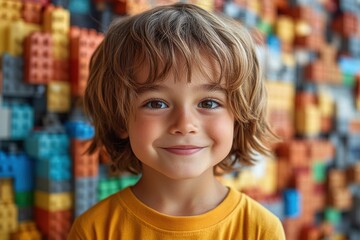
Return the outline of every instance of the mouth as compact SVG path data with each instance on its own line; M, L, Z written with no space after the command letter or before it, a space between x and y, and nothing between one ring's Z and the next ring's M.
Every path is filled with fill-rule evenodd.
M191 155L196 153L202 150L204 147L195 146L189 145L183 145L179 146L174 146L162 148L163 149L168 152L173 153L171 154L182 155Z

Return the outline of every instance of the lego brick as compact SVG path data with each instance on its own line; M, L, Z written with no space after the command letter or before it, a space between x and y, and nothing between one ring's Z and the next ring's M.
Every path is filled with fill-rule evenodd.
M68 34L70 25L70 16L69 11L61 7L56 7L52 5L48 4L50 5L47 5L44 11L43 19L44 25L44 30L53 34L57 34L65 36Z
M33 163L26 155L21 153L17 154L11 154L0 152L0 177L9 177L14 178L14 190L17 192L24 191L28 191L32 190L34 186L33 179Z
M301 211L301 198L300 194L297 190L293 189L288 189L283 192L284 207L284 213L286 217L291 218L295 218L299 216Z
M0 20L3 21L15 21L21 18L21 14L22 2L20 1L10 1L6 0L0 2Z
M71 16L74 15L83 14L85 15L90 13L90 1L88 0L72 0L74 1L70 1L69 4L68 8L71 14Z
M36 177L38 177L56 181L70 180L71 178L71 160L69 156L67 155L53 155L46 159L38 159L36 162Z
M107 179L100 179L98 185L98 199L99 201L107 197L112 194L116 193L117 192L120 190L119 181L117 178L111 178Z
M67 135L63 133L50 133L39 131L38 132L34 132L26 139L25 143L25 147L26 151L31 157L39 159L46 159L54 155L60 155L68 153L69 145L69 140Z
M262 201L260 201L261 205L262 205L271 212L275 215L281 220L284 219L284 202L279 198L275 198L273 199Z
M12 183L12 179L8 178L0 178L0 204L4 204L13 203L14 199L14 195Z
M53 81L48 84L47 93L47 110L51 112L53 112L64 113L69 111L71 106L70 85L68 82L57 81Z
M15 201L16 205L20 208L21 207L29 207L33 205L34 203L34 196L33 191L27 191L25 192L15 192Z
M18 222L20 223L29 222L27 221L31 221L35 218L34 217L33 205L29 206L23 207L18 207Z
M53 54L54 60L67 60L69 57L69 39L68 35L55 33L52 33L53 43Z
M62 60L54 59L53 62L53 80L58 81L62 81L66 82L69 81L70 75L69 65L69 61L67 60Z
M7 108L0 106L0 114L1 118L0 125L0 139L9 139L10 137L10 129L11 123L10 125L11 117L11 112L9 108Z
M42 22L42 17L41 19L42 13L42 4L39 2L23 2L23 6L21 14L24 21L28 23L41 24Z
M94 153L90 155L86 153L86 151L91 143L91 140L81 141L83 140L72 139L71 142L71 152L73 163L74 176L77 177L87 177L96 176L98 175L99 155L99 150Z
M3 76L3 96L16 97L30 97L35 94L35 90L34 86L32 86L23 82L23 61L22 57L14 57L7 54L3 54L2 62Z
M33 110L31 106L26 104L14 104L10 106L11 112L11 123L10 121L11 130L10 134L12 139L23 139L27 137L33 128L34 124L34 114Z
M320 112L317 106L313 105L310 105L296 110L295 117L295 125L296 133L300 134L301 135L310 137L313 136L317 136L320 134L321 130L321 124L320 120L321 120Z
M40 25L33 24L27 23L22 20L18 20L18 21L13 22L9 25L8 36L8 41L7 52L13 56L21 56L23 53L23 42L26 37L27 36L31 33L36 31L40 31L41 29Z
M26 37L24 45L25 51L24 55L25 63L25 82L32 84L46 84L50 82L53 78L53 46L52 37L50 33L35 32Z
M342 36L347 37L351 36L353 33L357 32L358 28L358 20L356 15L350 12L344 12L338 16L332 21L332 25L331 26L334 31L341 34Z
M349 183L356 184L360 184L360 162L355 162L354 164L349 166L346 170L346 175L348 184Z
M71 121L66 123L66 128L68 135L72 138L74 138L80 140L88 140L93 138L95 134L95 132L94 127L90 124L85 122L75 121Z
M70 41L71 75L71 83L72 95L79 96L83 96L88 79L89 75L89 71L90 59L93 53L103 39L103 34L99 33L94 30L82 29L76 27L72 27L70 33Z
M35 220L38 227L41 233L44 234L47 239L66 239L71 226L72 216L71 210L54 211L50 211L37 207L35 209Z
M95 178L88 177L90 178L76 178L75 181L75 212L75 216L78 216L88 209L96 203L97 203L97 186L98 180L95 176Z
M7 203L9 204L0 204L0 228L3 232L7 232L9 233L15 231L18 225L17 216L17 209L16 205L12 203Z
M38 230L34 222L28 221L26 222L20 223L16 232L12 233L11 235L11 239L16 240L30 240L28 239L35 240L41 240L42 238L41 234Z
M40 191L52 193L70 192L72 189L71 182L67 180L57 181L45 178L37 177L36 180L36 189L40 190Z
M3 36L7 36L9 29L10 21L0 21L0 35ZM0 39L0 56L6 51L8 43L8 38L2 37Z
M69 192L65 193L51 193L43 192L36 190L35 193L35 205L36 207L44 209L51 212L58 211L68 210L72 208L73 204L72 199L72 193Z

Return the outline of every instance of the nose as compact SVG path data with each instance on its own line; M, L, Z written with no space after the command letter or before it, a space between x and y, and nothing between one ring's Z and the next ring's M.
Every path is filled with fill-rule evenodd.
M195 110L187 109L185 107L178 109L174 109L174 112L171 117L171 124L169 130L171 134L183 135L192 134L196 133L198 130L198 121Z

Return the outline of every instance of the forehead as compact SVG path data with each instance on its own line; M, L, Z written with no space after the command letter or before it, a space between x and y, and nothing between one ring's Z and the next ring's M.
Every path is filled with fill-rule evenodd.
M135 82L140 85L145 85L158 83L172 78L175 82L180 81L193 82L191 81L197 80L203 82L215 83L220 84L223 82L220 78L221 73L220 64L212 57L208 54L202 54L199 56L195 56L190 62L186 62L183 57L178 57L174 62L169 69L165 69L165 65L159 60L158 62L150 64L150 62L145 59L135 72ZM161 76L162 71L165 74Z

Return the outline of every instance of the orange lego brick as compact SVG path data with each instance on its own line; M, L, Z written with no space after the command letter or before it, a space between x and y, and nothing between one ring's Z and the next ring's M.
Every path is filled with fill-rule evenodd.
M276 149L275 148L275 153L281 158L287 160L289 164L290 163L292 167L301 167L308 166L309 162L307 154L307 147L305 142L298 140L289 140L291 141L284 142L278 145Z
M321 61L317 60L307 65L304 70L306 79L312 82L319 83L323 83L326 81L325 72L325 64Z
M94 30L85 29L81 29L76 27L72 27L70 33L70 57L71 61L70 65L71 77L71 88L73 96L83 96L86 86L88 80L90 59L93 53L103 39L103 34L98 33Z
M72 139L71 142L71 151L73 162L74 176L77 177L85 177L96 176L98 175L99 161L99 151L98 151L91 155L87 154L86 151L91 143L92 140L82 140Z
M50 33L35 32L29 35L25 40L25 52L24 56L25 60L25 81L32 84L47 84L52 80L53 76L53 51L52 53L53 44L52 37Z
M349 132L349 133L354 134L360 134L360 120L358 119L351 119L349 122L348 128Z
M293 117L291 113L289 111L272 109L273 110L268 111L268 118L267 118L273 132L277 135L283 139L289 139L293 137L294 133L293 121Z
M316 103L316 95L313 93L309 91L298 91L300 92L296 92L295 101L296 108L301 108L306 107L310 105L315 105Z
M334 189L331 189L328 193L327 199L328 198L327 202L330 206L334 206L333 207L343 211L348 210L350 210L352 207L352 195L351 191L347 188L338 188Z
M305 240L317 240L321 238L321 232L318 226L312 225L306 225L308 226L303 226L301 229L300 235L300 239Z
M340 188L345 188L347 183L346 180L346 178L345 171L338 169L331 169L328 171L327 178L327 182L326 182L328 190Z
M333 119L332 117L327 117L321 116L320 123L321 133L329 133L333 130L334 126Z
M39 24L43 23L42 22L42 4L39 2L25 2L23 3L22 14L22 18L23 18L25 22Z

